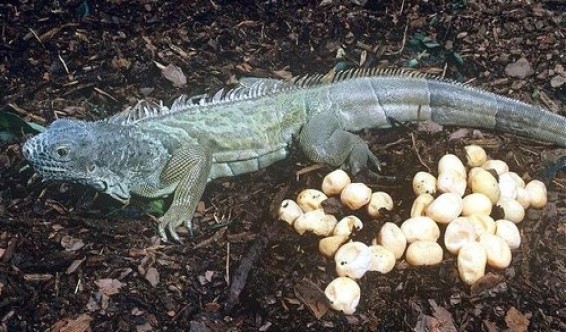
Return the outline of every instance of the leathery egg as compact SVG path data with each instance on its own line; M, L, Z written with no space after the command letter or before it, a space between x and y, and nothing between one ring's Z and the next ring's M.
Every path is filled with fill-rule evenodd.
M352 210L356 210L366 205L370 202L371 194L371 189L366 185L362 183L349 183L342 191L340 196L342 203Z
M487 261L487 253L483 246L477 242L469 242L459 250L457 258L457 266L460 278L464 282L469 285L474 283L485 275L485 269Z
M344 277L339 277L330 282L329 284L325 289L325 294L331 306L334 310L341 311L347 315L353 315L360 300L361 292L360 287L355 281L350 278Z
M324 193L329 196L334 195L339 195L346 186L351 183L351 179L346 172L340 169L338 169L333 171L325 176L322 182L321 188Z

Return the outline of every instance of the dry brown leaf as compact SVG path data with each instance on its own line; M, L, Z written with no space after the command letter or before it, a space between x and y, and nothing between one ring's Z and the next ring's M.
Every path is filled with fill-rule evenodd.
M24 280L31 282L41 282L50 280L54 277L52 276L54 275L45 273L46 274L35 273L32 273L28 274L24 274L24 277L23 275Z
M94 282L99 288L102 293L106 295L110 295L117 294L123 285L119 280L115 279L107 278L102 278L104 279L99 279L94 281Z
M174 85L172 86L178 87L182 87L186 85L187 81L186 77L181 68L173 64L169 64L169 65L162 69L162 75Z
M115 56L112 60L112 67L119 69L123 68L126 69L130 68L131 64L131 63L128 59Z
M503 276L495 274L490 272L486 274L486 275L482 277L472 285L470 290L472 295L476 295L481 293L486 290L493 288L499 284L504 282L506 280Z
M510 77L525 78L534 74L534 71L531 66L528 60L524 57L520 58L520 59L513 63L508 64L505 69L505 74Z
M51 332L80 332L91 331L90 324L93 318L87 314L83 314L74 319L63 319L55 323L51 328Z
M559 113L560 109L558 105L543 91L541 90L539 91L538 91L540 98L540 99L549 110L555 113Z
M561 75L555 75L550 81L550 83L551 87L556 88L558 88L565 84L566 84L566 77L565 77Z
M145 323L140 325L136 325L136 332L147 332L154 331L154 330L150 323L148 322Z
M71 274L76 271L76 269L87 259L85 258L86 259L74 260L71 264L68 268L67 267L66 274Z
M209 282L211 282L213 277L215 273L216 272L212 271L209 270L205 272L205 279Z
M294 77L293 76L291 72L286 70L275 70L277 71L272 71L272 72L276 77L287 80L289 80Z
M315 284L311 281L307 279L303 279L301 282L294 287L294 292L298 299L307 306L308 309L312 312L314 316L318 319L322 318L329 308L327 299L323 291Z
M523 332L527 331L530 323L529 319L514 307L511 307L507 312L505 317L505 321L511 332Z
M154 287L158 284L160 280L159 273L157 269L153 267L151 267L147 269L147 271L144 276L147 281Z
M213 236L198 243L193 247L193 249L197 249L205 247L212 244L217 244L224 235L226 232L227 228L225 227L220 229L213 235Z
M432 309L432 313L435 318L438 319L439 324L438 327L438 331L443 332L456 332L458 331L455 325L452 314L448 310L443 307L439 306L434 300L429 300L429 304L431 305Z
M75 238L70 236L64 236L61 240L61 246L67 250L70 251L76 251L80 249L85 245L82 239Z
M420 313L417 319L416 327L415 325L414 330L417 331L441 332L440 328L441 326L441 322L433 316L427 315Z
M136 257L147 256L147 249L145 248L142 249L138 248L130 248L128 251L128 255L131 257Z

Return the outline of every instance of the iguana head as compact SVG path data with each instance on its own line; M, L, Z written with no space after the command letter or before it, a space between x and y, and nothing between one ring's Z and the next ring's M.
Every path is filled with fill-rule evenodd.
M121 172L115 170L119 165L111 163L112 159L108 154L113 148L119 150L119 146L113 145L113 140L108 138L113 134L105 130L100 130L98 123L64 119L56 121L44 132L28 140L23 147L24 156L39 174L46 180L57 180L81 183L92 187L97 190L108 194L114 198L123 202L128 202L130 197L127 178ZM114 135L118 135L117 131Z

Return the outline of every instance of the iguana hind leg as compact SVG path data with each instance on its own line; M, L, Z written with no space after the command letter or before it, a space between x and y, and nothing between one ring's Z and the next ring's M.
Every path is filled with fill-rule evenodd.
M322 162L332 166L347 168L354 174L369 166L380 169L380 163L378 159L369 149L368 144L355 134L344 130L335 116L332 112L323 112L318 114L308 121L303 127L299 136L299 143L302 149L308 158L316 162Z
M164 215L158 219L158 233L164 241L168 240L169 236L174 240L182 243L175 229L182 224L191 230L191 221L196 208L205 188L212 163L212 155L203 145L191 145L182 148L175 152L162 172L160 179L165 185L173 183L177 183L173 199L171 205Z

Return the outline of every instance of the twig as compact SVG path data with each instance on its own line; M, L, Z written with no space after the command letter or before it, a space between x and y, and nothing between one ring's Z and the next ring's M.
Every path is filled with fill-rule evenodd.
M59 53L58 56L58 57L64 68L68 76L70 74L69 71L68 67L63 59Z
M402 53L406 44L407 33L409 25L409 22L407 22L405 27L403 37L401 49L398 51L391 54L398 54Z
M43 48L45 48L45 47L41 39L33 29L29 28L28 28L33 35L39 43L40 43Z
M301 169L295 173L295 174L297 181L299 180L300 176L311 172L314 171L324 168L326 166L323 164L313 164L315 165L308 166Z
M226 257L225 272L226 270L225 276L225 280L227 285L230 285L230 242L228 241L226 245Z
M8 103L8 107L9 106L17 113L24 116L28 117L34 121L42 124L47 122L45 119L39 116L32 114L29 112L12 103Z
M108 93L96 87L94 87L94 90L99 93L108 97L117 102L118 102L118 100Z
M425 167L426 167L429 173L433 173L432 172L430 168L423 160L418 150L416 140L416 135L413 133L411 133L411 137L413 145L413 148L417 156L420 163Z
M224 306L224 312L229 313L239 301L239 297L246 284L249 273L254 266L259 257L261 257L267 247L268 244L277 233L278 226L279 224L275 222L269 222L263 229L260 235L242 259L238 268L234 275L232 283L230 287L227 299Z

